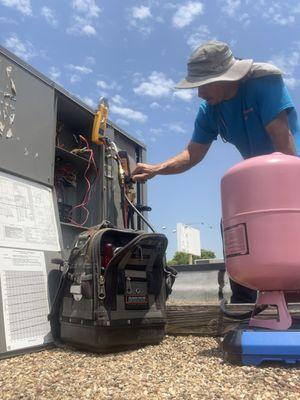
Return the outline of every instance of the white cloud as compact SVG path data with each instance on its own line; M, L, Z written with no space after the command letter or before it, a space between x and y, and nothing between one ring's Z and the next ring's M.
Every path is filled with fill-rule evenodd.
M135 93L152 97L161 97L169 95L174 85L173 80L166 77L164 73L153 71L149 76L147 81L143 81L139 86L133 89Z
M18 38L17 34L13 33L12 35L5 40L4 45L6 47L18 56L23 59L27 61L32 58L36 56L36 53L32 44L28 41L23 42Z
M159 104L157 102L153 102L150 104L150 108L152 109L156 109L160 108Z
M151 13L150 8L145 6L141 6L139 7L133 7L132 10L132 16L134 19L143 20L151 17L152 16Z
M0 18L0 23L5 23L9 24L18 25L18 23L12 19L11 18L1 17Z
M295 16L300 10L300 3L296 4L297 5L288 4L292 2L286 2L279 0L266 1L264 0L256 0L255 2L251 2L247 0L246 5L249 5L249 13L251 13L254 20L257 17L261 17L269 23L284 26L288 26L294 24L296 20ZM237 20L238 14L241 14L242 10L238 11L235 16ZM233 0L224 0L227 2ZM242 1L240 5L244 5ZM248 16L248 23L249 21L249 14Z
M285 73L287 74L291 74L295 69L295 68L298 64L300 59L300 56L299 51L294 51L289 54L285 53L281 53L279 54L273 55L269 61L271 63L275 65L279 68Z
M276 54L274 54L268 62L276 66L281 69L284 74L284 80L287 86L292 89L299 85L300 79L295 77L299 69L300 59L300 44L298 44L289 52L283 52Z
M84 24L82 28L83 33L88 36L92 36L96 34L96 30L95 29L92 25L85 23Z
M29 0L0 0L1 3L5 6L17 9L19 11L23 14L28 16L32 15L31 1Z
M148 136L150 140L150 141L155 142L158 140L159 136L163 134L164 130L161 128L152 128L148 131L150 132L150 137L148 134Z
M82 101L92 108L95 109L96 109L97 106L93 99L92 99L88 97L84 97L83 99L82 97Z
M189 25L195 18L197 16L203 14L203 12L204 8L202 3L200 2L195 2L189 1L186 5L179 7L173 17L173 25L177 28L182 28Z
M79 36L91 36L96 35L96 29L91 25L89 20L85 18L79 17L81 16L74 16L70 26L67 30L67 33L72 35Z
M284 26L289 25L290 25L294 24L295 20L295 17L292 15L286 16L288 17L283 17L283 16L279 14L275 14L272 19L276 24Z
M156 140L160 135L164 134L168 131L171 133L185 134L186 132L186 130L182 127L180 123L170 122L172 123L165 123L162 128L151 128L149 131L151 134L152 141L156 141Z
M194 50L201 45L209 40L213 40L216 38L212 38L211 35L210 31L206 25L201 25L196 32L190 35L187 41L187 44L192 48L190 49Z
M102 89L107 90L120 90L120 88L116 82L114 81L113 81L110 83L108 83L102 80L98 80L96 83L97 86Z
M122 117L130 120L134 120L138 122L143 122L147 121L148 117L144 114L141 112L133 110L129 108L125 108L112 104L110 107L110 112L114 114L118 115Z
M118 105L121 105L125 103L125 99L121 96L117 94L118 95L113 96L111 99L111 101Z
M71 70L81 74L86 75L92 73L93 70L92 69L85 66L84 66L69 64L67 67Z
M225 3L222 9L225 13L226 14L231 17L236 16L237 12L240 10L241 6L241 0L225 0Z
M95 64L95 58L91 56L87 56L86 59L85 58L87 64L93 64L91 65Z
M126 120L119 118L116 120L116 124L122 126L128 126L129 124L130 123Z
M129 10L128 11L128 18L129 24L130 26L135 28L141 33L146 36L147 36L152 32L153 28L150 24L150 21L154 21L149 7L143 5L138 7L133 7Z
M138 84L142 82L143 80L143 75L141 73L137 72L135 72L134 74L133 72L132 79L133 84Z
M158 136L163 133L163 129L161 128L151 128L150 130L150 134L151 133Z
M221 9L227 17L230 17L241 23L243 27L247 27L250 23L250 17L248 13L244 11L246 7L249 2L247 0L243 2L240 0L223 0L224 5ZM251 2L251 10L254 8L257 3L253 6Z
M70 83L73 84L77 83L81 81L81 77L75 74L72 74L70 77Z
M57 68L55 67L51 67L49 70L49 75L50 79L54 81L58 81L58 79L59 79L61 75L61 71Z
M109 97L107 92L103 91L102 91L98 93L99 99L102 98L108 98Z
M193 90L189 90L181 89L174 92L174 97L176 97L182 100L187 101L191 101L194 96L194 94Z
M56 19L54 11L52 10L48 7L44 6L43 8L42 6L41 12L42 16L46 19L47 23L52 26L55 27L58 25L58 20Z
M175 132L176 133L183 134L187 132L182 127L180 124L181 123L168 123L170 124L165 124L166 128L173 133Z
M132 90L137 94L157 98L165 97L169 96L174 98L178 98L185 101L190 101L193 96L193 92L190 90L182 90L174 91L175 84L173 80L166 77L164 73L153 71L150 75L147 80L142 80L139 85ZM158 103L152 102L149 108L155 109L159 107Z
M72 7L75 11L83 14L87 17L98 17L101 11L100 7L98 7L95 1L96 0L72 0Z
M297 79L293 77L285 77L284 79L286 86L290 88L291 89L295 89L300 83L300 79Z
M102 89L107 89L108 85L105 81L100 80L96 82L96 85Z

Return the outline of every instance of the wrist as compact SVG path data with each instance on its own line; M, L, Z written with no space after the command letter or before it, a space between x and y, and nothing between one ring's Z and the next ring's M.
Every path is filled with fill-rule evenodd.
M162 168L162 164L154 164L153 167L152 171L153 175L154 176L155 176L161 173L163 166Z

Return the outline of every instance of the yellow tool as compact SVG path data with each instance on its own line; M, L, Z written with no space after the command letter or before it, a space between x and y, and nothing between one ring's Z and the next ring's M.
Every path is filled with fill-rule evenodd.
M93 142L101 146L104 142L105 133L107 125L108 111L109 107L107 99L103 97L102 99L101 97L99 104L98 109L95 115L94 120L92 132L92 142Z

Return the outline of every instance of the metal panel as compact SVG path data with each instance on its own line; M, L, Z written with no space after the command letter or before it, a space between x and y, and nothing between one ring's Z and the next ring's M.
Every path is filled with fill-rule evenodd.
M208 264L208 263L200 266L190 265L172 266L177 270L178 274L174 284L172 293L169 301L189 303L218 303L222 297L226 299L230 299L231 291L228 276L225 271L225 267L224 263Z
M0 149L1 169L48 185L53 185L52 173L54 156L55 126L55 113L54 90L53 88L5 55L0 52L0 109L1 113L0 118Z

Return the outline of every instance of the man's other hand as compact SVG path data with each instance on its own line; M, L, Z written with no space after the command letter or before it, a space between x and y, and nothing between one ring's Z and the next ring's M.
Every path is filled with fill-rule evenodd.
M150 164L138 163L135 168L132 172L131 177L134 182L139 182L143 183L152 178L156 175L156 166Z

